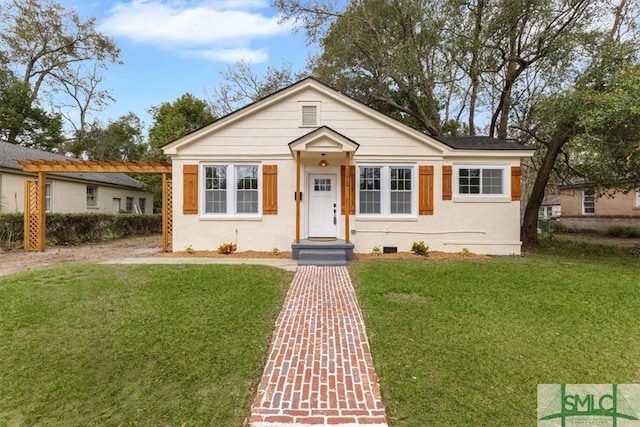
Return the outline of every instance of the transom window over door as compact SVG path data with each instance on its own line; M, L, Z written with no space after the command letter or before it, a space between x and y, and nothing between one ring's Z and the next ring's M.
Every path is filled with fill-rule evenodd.
M259 214L260 206L260 186L259 179L260 165L206 165L204 169L204 213L220 215L254 215Z
M399 216L415 215L414 203L415 195L415 167L411 166L358 166L358 214L363 215Z

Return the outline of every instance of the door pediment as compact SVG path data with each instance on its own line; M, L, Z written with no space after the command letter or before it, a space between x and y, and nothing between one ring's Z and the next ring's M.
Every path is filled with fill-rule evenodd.
M304 152L330 153L345 152L354 152L358 149L359 144L347 137L326 126L322 126L288 144L292 153L299 151Z

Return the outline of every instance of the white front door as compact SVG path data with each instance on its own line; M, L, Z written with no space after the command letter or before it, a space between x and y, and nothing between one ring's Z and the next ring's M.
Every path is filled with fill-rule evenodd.
M119 198L113 198L112 201L112 212L115 213L119 213L119 212L121 208L121 199Z
M337 176L334 174L311 174L309 177L309 194L310 194L308 207L309 211L309 237L337 237L337 208Z

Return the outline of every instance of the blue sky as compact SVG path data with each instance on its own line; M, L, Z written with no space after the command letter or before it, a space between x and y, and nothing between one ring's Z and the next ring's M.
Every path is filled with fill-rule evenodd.
M65 7L74 8L83 19L94 15L98 30L114 39L122 52L123 65L112 65L104 74L103 88L109 88L116 100L96 117L105 123L131 111L141 117L147 126L151 123L148 108L164 102L170 102L187 92L204 99L220 81L222 72L239 60L249 61L258 76L269 66L279 67L284 63L290 63L295 72L304 68L311 48L306 46L304 32L293 34L290 24L279 24L278 12L269 6L270 0L59 0Z

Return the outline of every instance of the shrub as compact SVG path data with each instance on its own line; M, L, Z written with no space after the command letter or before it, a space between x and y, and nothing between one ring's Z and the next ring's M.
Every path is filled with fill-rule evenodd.
M155 234L162 233L162 215L132 215L96 214L76 213L72 214L50 213L46 216L46 233L48 244L55 245L69 245L90 242L101 241L106 239L121 238ZM4 248L21 247L24 241L23 218L23 213L14 213L10 214L0 214L0 246Z
M235 252L237 248L237 247L235 243L224 243L219 246L218 251L219 254L231 254Z
M0 214L0 248L7 250L14 249L22 246L24 238L23 229L24 225L23 220L23 215L20 213L10 213L6 214Z
M371 252L372 255L377 256L381 255L381 250L378 246L374 246Z
M271 250L270 255L276 256L280 255L281 251L276 247Z
M419 255L425 257L429 256L428 255L429 247L424 244L424 241L414 242L410 251L416 255Z
M466 257L464 256L468 256L470 255L470 251L466 248L463 248L459 253L461 256Z
M608 228L608 234L613 237L632 238L640 238L640 228L631 226L613 226Z

